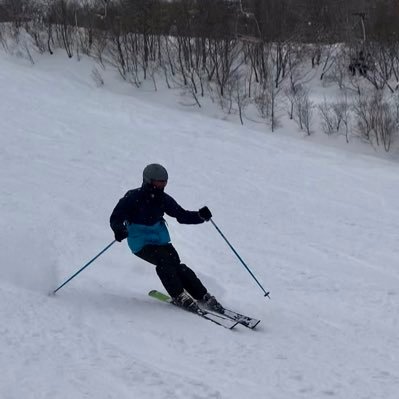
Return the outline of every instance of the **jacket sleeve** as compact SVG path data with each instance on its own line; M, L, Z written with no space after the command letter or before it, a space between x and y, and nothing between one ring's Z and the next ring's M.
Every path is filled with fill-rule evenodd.
M186 224L199 224L205 222L199 215L198 211L189 211L182 208L173 198L166 194L165 195L165 213L170 216L176 218L179 223Z
M125 194L125 196L119 200L112 213L110 217L110 224L111 228L114 232L123 228L125 220L127 220L128 214L134 204L134 200L132 191L130 191Z

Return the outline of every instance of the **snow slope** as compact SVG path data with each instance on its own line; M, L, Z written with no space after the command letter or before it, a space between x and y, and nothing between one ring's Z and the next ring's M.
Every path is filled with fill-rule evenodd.
M160 399L257 398L281 399L334 397L346 399L397 398L399 387L399 300L399 194L398 163L257 131L150 101L150 97L122 84L110 71L104 87L98 89L90 77L92 65L88 59L80 62L61 56L39 58L34 66L0 52L0 368L0 398L5 399L156 398ZM47 295L114 239L107 220L118 199L129 189L140 185L142 168L151 161L165 164L171 177L166 191L188 210L208 205L217 223L271 295L271 300L264 299L260 290L211 225L186 226L168 218L172 239L183 261L190 265L222 303L263 320L255 332L242 327L229 331L147 297L149 289L162 289L152 266L131 255L125 243L115 245L53 298Z

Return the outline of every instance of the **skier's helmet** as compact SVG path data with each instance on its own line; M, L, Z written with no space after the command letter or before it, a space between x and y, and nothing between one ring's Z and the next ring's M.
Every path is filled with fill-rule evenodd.
M167 171L163 166L159 164L154 163L146 166L143 171L143 179L144 183L149 183L153 180L167 181L168 179L168 175Z

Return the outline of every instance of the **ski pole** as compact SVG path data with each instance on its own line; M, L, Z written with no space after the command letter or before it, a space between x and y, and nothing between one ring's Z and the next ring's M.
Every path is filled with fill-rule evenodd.
M239 254L237 252L232 245L225 236L220 229L212 219L210 219L211 222L218 232L229 246L234 253L249 273L264 293L264 296L268 296L270 300L270 295L269 297L270 292L266 292L265 290L253 273L243 260Z
M115 240L108 245L92 259L87 263L80 269L62 284L56 289L52 292L53 295L64 286L69 282L87 267L93 262L106 251L117 241Z

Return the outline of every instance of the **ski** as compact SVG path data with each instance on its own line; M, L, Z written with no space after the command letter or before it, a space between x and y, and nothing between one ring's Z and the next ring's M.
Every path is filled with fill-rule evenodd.
M207 310L209 313L222 315L248 328L253 329L260 323L260 320L247 316L241 314L231 310L224 308L223 312L218 312ZM204 306L202 309L205 310Z
M223 315L216 313L212 313L204 309L201 309L197 312L192 312L174 304L171 297L163 293L156 290L152 290L147 294L151 297L160 301L171 304L190 313L195 314L218 325L228 329L233 329L239 322L229 317L224 317Z
M260 320L247 316L241 314L234 311L228 309L224 309L224 311L223 315L224 315L231 319L236 321L246 327L253 329L260 323Z

